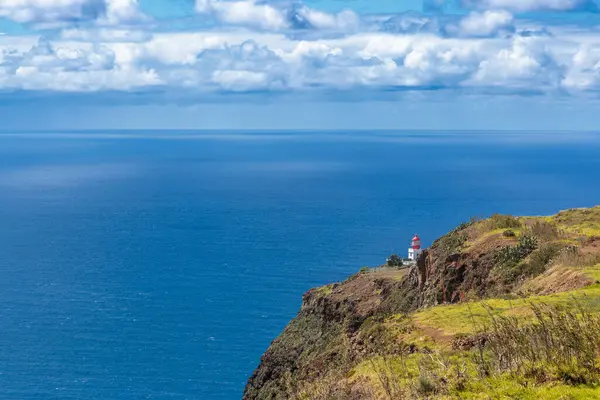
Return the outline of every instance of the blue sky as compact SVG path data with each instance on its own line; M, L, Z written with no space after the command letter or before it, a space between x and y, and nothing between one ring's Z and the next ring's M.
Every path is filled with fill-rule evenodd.
M600 120L598 93L600 86L600 12L595 0L260 0L0 0L0 116L4 130L149 128L210 129L562 129L595 130Z

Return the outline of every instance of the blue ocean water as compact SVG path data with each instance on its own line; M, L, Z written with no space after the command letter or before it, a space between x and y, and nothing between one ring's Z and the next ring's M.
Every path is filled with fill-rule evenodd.
M496 212L520 214L547 214L571 207L591 206L600 203L600 136L586 133L334 132L293 133L226 132L210 133L171 132L74 132L68 133L0 134L0 399L239 399L246 381L258 363L261 354L299 309L302 293L312 287L344 279L364 265L378 265L392 252L405 253L412 234L419 233L425 244L473 216L484 216Z

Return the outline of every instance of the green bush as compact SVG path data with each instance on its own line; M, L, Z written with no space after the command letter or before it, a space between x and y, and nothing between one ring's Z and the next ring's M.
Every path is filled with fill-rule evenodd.
M563 246L557 244L549 243L541 246L538 249L531 253L530 259L528 261L525 265L524 271L531 276L543 273L547 268L548 266L555 258L560 252Z
M524 257L526 256L535 250L538 246L538 242L537 238L529 235L523 235L519 238L519 242L517 246L517 247Z
M505 266L514 266L517 264L534 251L538 246L538 241L534 236L524 235L520 237L517 246L504 246L498 250L495 256L496 263Z
M399 267L403 266L403 262L402 258L395 254L392 254L387 260L387 265L391 267Z
M418 377L416 384L416 389L417 393L423 396L429 396L435 394L437 391L437 386L434 380L429 376L421 373Z
M444 255L448 256L454 253L458 252L468 239L468 236L457 229L457 230L452 231L439 239L438 244Z
M540 255L540 259L532 264L523 262L527 257L536 250L538 246L538 240L534 237L525 235L520 237L517 245L511 246L505 246L496 251L494 258L496 265L493 271L494 279L506 285L511 285L517 282L520 277L534 275L545 268L546 263L543 263L544 267L540 266L547 254L545 251Z
M479 217L473 216L469 219L469 221L468 222L464 222L459 225L455 230L456 232L461 231L473 225L479 221L480 219Z

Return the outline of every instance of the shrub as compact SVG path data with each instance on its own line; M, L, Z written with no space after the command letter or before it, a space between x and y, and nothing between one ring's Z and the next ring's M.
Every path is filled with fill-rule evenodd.
M534 251L538 247L538 242L536 238L528 235L524 235L520 237L517 246L505 246L499 249L495 255L495 262L504 266L514 266L517 264Z
M459 232L461 231L457 229L450 232L438 240L438 244L444 255L448 256L457 252L465 244L469 237L465 233Z
M427 375L423 374L420 374L417 380L416 385L416 389L417 393L421 395L428 396L434 394L437 390L437 386L433 379Z
M531 276L543 273L547 268L548 266L561 251L562 246L553 243L549 243L541 246L536 250L532 252L530 258L523 268L524 273Z
M552 240L557 239L562 235L558 228L554 225L548 222L544 221L536 221L535 223L526 229L528 235L536 237L545 240Z
M456 231L461 231L473 225L479 221L480 219L479 217L473 216L471 216L468 222L464 222L459 225L455 230Z
M531 236L527 235L523 235L519 238L519 242L517 246L517 247L523 256L524 257L531 253L532 252L536 249L538 245L538 241L536 237Z
M514 231L510 230L506 230L503 232L503 236L506 237L516 237L516 235Z
M496 251L494 258L496 265L493 272L493 276L502 283L506 285L510 285L516 283L521 276L529 276L535 274L534 270L540 266L537 262L532 266L522 261L538 248L537 238L526 235L520 237L517 245L513 246L505 246Z
M391 267L399 267L403 266L403 262L402 258L395 254L394 254L390 256L387 261L387 265Z

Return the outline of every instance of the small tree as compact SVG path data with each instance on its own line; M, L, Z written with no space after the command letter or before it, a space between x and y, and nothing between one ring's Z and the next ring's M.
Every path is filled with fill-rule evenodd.
M387 261L387 265L391 267L399 267L403 266L403 262L402 258L395 254L394 254L390 256Z

